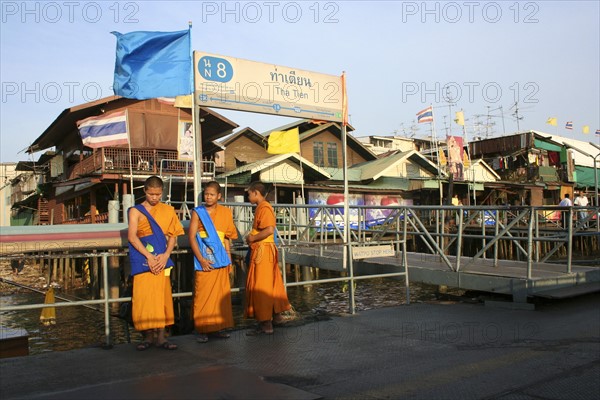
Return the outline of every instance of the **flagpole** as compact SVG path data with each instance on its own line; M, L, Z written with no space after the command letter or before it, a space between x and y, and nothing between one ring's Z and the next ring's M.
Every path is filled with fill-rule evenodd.
M202 160L202 145L201 130L200 107L196 104L195 81L195 70L194 63L195 53L191 48L191 37L192 21L189 21L190 39L190 48L192 68L192 123L194 135L193 158L193 167L194 175L193 173L194 189L194 207L198 206L201 202L200 196L201 192ZM200 161L197 160L199 156Z
M435 127L435 119L431 103L430 105L432 111L431 132L432 140L434 141L434 145L437 163L438 171L439 198L440 205L444 204L443 203L443 187L441 181L441 169L439 157L439 147L436 134Z
M342 128L341 132L342 140L343 177L344 195L344 237L343 242L344 246L343 257L343 269L347 272L350 279L348 283L349 299L349 307L352 314L355 314L354 280L354 276L351 244L350 225L349 195L347 151L347 135L348 113L348 103L346 82L345 71L343 71L341 76L342 94Z
M128 138L128 146L129 160L130 182L130 188L131 194L133 198L132 199L133 204L135 204L134 186L133 183L133 171L132 166L133 162L132 157L131 140L129 126L128 110L127 107L125 111L126 115L126 127Z
M431 127L431 136L434 143L434 147L436 156L438 172L439 203L441 205L443 205L443 188L441 180L440 150L438 145L437 136L435 131L435 127L434 123L435 119L433 111L433 106L430 104L432 116ZM444 210L438 210L436 213L436 242L438 246L440 245L441 235L444 231ZM440 211L441 213L441 219L440 216Z
M470 148L468 142L467 143L467 155L472 171L471 170L472 178L472 184L473 204L474 206L477 205L476 200L476 190L475 171L474 164L472 159L470 155ZM463 125L463 128L465 132L465 138L466 136L466 129Z
M198 161L198 156L201 156L202 152L201 133L201 128L199 122L199 108L196 104L195 93L192 93L192 122L194 135L193 158L193 168L194 172L193 176L194 186L194 208L200 204L201 183L200 181L201 173L201 167L202 163Z
M462 108L461 111L463 119L462 121L463 123L462 127L463 131L463 137L466 144L467 150L467 158L469 162L469 167L471 168L472 180L472 185L473 205L476 205L476 201L475 178L475 170L472 159L470 155L470 151L468 139L466 129L466 124L464 116L464 112Z

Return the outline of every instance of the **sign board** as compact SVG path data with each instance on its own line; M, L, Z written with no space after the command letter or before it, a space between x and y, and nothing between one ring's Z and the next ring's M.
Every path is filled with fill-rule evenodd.
M357 247L352 247L352 253L353 259L359 259L379 257L384 257L395 256L394 247L390 244L390 245L365 246Z
M264 63L194 51L194 95L199 106L255 112L283 116L339 122L343 122L342 91L342 76L329 75L301 70L294 68Z

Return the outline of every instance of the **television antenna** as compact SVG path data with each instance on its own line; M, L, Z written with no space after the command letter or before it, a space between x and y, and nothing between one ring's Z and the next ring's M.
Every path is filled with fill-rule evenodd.
M449 128L446 124L446 116L444 116L444 128L446 132L446 136L452 135L452 123L451 121L453 120L452 113L452 106L456 104L448 86L446 86L445 91L443 95L445 101L448 103L450 120L450 124Z
M517 125L517 133L521 132L520 131L520 126L519 121L523 119L525 117L519 116L519 113L518 102L514 102L516 103L510 108L513 109L514 107L514 112L511 114L515 117Z
M495 123L490 120L489 109L487 114L474 114L475 120L473 127L475 133L476 131L477 136L481 138L485 137L486 139L493 136L494 132L492 128L494 127ZM479 120L485 117L485 123Z
M488 118L500 118L502 119L502 123L503 135L506 135L505 122L504 117L503 106L500 106L494 109L489 109L489 105L488 107ZM494 112L496 111L500 111L500 115L489 114L490 112Z

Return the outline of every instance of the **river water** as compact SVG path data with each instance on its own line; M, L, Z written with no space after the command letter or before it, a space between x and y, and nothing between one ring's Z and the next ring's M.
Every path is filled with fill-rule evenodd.
M0 325L6 328L25 329L29 335L29 354L36 354L55 351L62 351L80 348L104 346L106 340L104 334L104 312L78 306L56 308L56 324L47 326L40 323L41 309L34 310L14 311L0 313ZM347 285L341 282L288 288L288 297L298 314L300 323L312 321L349 312ZM403 280L377 278L356 282L355 294L356 312L371 309L405 304L406 298ZM18 288L1 282L0 287L0 304L4 306L39 303L44 303L44 295L24 288ZM111 342L115 344L141 341L141 335L120 318L114 316L110 318ZM410 284L411 302L435 302L439 299L434 286L418 284ZM236 329L244 329L254 324L253 320L244 320L240 293L233 295L233 307ZM55 289L55 296L84 297L81 291L64 294L59 289ZM174 332L190 333L191 322L180 324ZM189 303L189 298L181 303Z

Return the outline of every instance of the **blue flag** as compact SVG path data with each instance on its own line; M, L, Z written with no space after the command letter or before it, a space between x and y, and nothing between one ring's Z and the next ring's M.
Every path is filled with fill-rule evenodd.
M110 32L117 37L115 71L113 89L116 95L132 99L146 99L162 97L173 97L192 93L191 83L192 79L191 40L190 29L182 31L172 32L149 32L141 31L122 34L118 32Z

